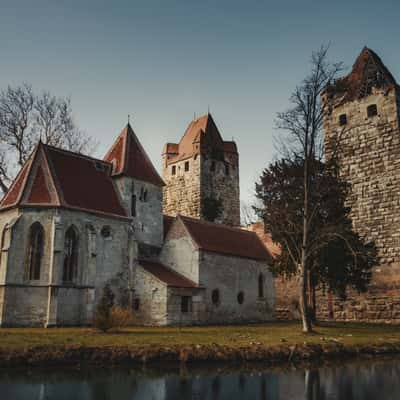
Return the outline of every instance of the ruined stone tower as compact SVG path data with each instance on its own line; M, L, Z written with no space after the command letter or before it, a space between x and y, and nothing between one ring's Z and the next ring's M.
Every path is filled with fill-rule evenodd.
M328 293L320 293L317 297L317 318L322 319L329 319L351 321L400 322L400 202L398 193L400 192L400 128L399 124L400 88L392 75L372 49L364 48L354 64L351 73L327 87L322 96L323 101L327 108L324 120L325 150L327 158L337 157L341 175L350 185L351 189L347 202L351 209L351 215L355 230L366 238L375 242L380 256L380 265L374 268L367 293L359 294L350 289L346 302Z
M239 173L239 158L235 141L224 141L210 113L190 122L179 144L167 143L164 148L163 155L163 179L166 184L163 195L163 213L174 216L178 214L217 222L234 226L240 226Z
M351 194L348 199L348 203L352 208L352 216L355 229L361 234L375 241L381 255L383 264L400 262L400 201L398 195L400 191L400 144L399 111L400 89L394 78L376 54L368 48L364 48L354 64L351 73L328 87L322 98L329 108L324 122L326 153L328 158L336 154L339 162L341 175L351 184Z

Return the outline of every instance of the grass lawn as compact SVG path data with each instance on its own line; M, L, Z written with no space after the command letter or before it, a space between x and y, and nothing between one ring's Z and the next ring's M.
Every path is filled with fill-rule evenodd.
M90 328L54 328L50 329L38 328L0 328L0 349L6 350L20 350L38 346L43 347L134 347L180 345L208 345L215 344L233 347L249 346L254 344L266 347L282 345L335 342L346 344L378 344L387 343L400 344L400 326L350 323L328 323L315 327L315 333L311 335L305 335L301 333L301 325L297 322L270 323L254 325L194 327L176 328L161 328L139 327L126 328L122 331L104 334Z

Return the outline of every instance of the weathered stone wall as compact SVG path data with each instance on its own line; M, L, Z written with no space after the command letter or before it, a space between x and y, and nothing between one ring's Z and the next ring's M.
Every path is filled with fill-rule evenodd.
M272 275L266 263L260 261L237 257L201 251L200 260L200 285L205 286L204 298L205 310L201 320L208 323L229 323L258 322L267 321L273 319L274 313L274 301L275 297L273 280ZM258 278L261 273L264 278L264 297L258 298ZM217 305L212 303L212 291L218 288L220 300ZM242 291L244 299L243 304L239 304L238 299L238 293Z
M201 218L201 187L200 183L201 169L201 157L197 156L186 160L179 161L173 164L167 164L164 159L163 179L166 184L163 190L163 210L164 214L174 216L179 214L196 218ZM189 162L189 171L185 171L185 162ZM172 173L173 166L177 172L174 176Z
M162 326L167 324L167 286L162 282L144 269L139 265L135 265L134 282L134 298L133 302L138 301L139 303L139 309L134 311L137 323L147 325L157 325Z
M8 285L3 287L4 293L3 311L1 321L1 326L45 326L47 319L48 289L44 286L26 285Z
M123 206L127 211L128 215L132 217L132 196L136 195L136 215L133 219L134 236L137 241L143 243L153 246L161 247L163 239L163 220L162 216L163 198L163 189L160 187L147 182L142 181L123 176L115 179L115 182L119 191Z
M167 309L168 313L167 324L173 326L194 325L207 322L203 320L204 316L204 309L205 307L203 294L205 290L201 289L182 288L168 287L167 300ZM183 295L191 298L191 309L187 312L182 312L181 307L181 301Z
M209 219L205 212L204 204L210 199L220 202L220 216L214 221L229 225L240 226L240 204L239 181L239 171L238 156L233 154L224 154L223 159L214 157L210 154L206 155L199 155L171 164L167 164L164 160L163 178L166 184L164 188L163 203L163 212L168 215L175 216L179 214L195 218L205 219ZM185 163L189 162L189 170L185 172ZM176 169L176 175L172 174L173 165Z
M160 255L160 262L176 271L185 277L196 283L199 283L199 251L194 245L192 240L188 235L185 228L182 223L175 223L171 228L168 234Z
M209 156L202 156L201 161L201 198L202 202L209 198L218 200L221 205L221 214L214 222L222 223L227 225L236 226L240 226L240 204L239 181L239 171L238 156L225 154L224 160L219 160ZM203 219L207 219L203 212L201 216Z
M381 259L381 265L375 269L368 292L362 295L349 291L347 301L342 302L334 296L320 292L317 301L318 316L323 319L377 321L382 322L398 322L400 283L400 271L398 267L400 260L400 203L397 194L400 190L400 136L398 111L399 107L399 94L396 88L386 89L373 88L371 95L348 102L343 102L338 98L325 96L324 100L329 106L329 111L324 120L325 146L327 159L336 154L339 162L341 176L351 184L351 190L347 203L352 208L351 215L355 230L367 239L375 242ZM374 104L377 106L378 115L369 118L367 114L367 107ZM346 115L347 123L342 127L339 123L339 115Z
M362 235L375 242L382 258L381 263L386 264L400 261L400 204L397 194L400 189L400 138L398 108L398 93L394 89L387 91L375 89L372 95L347 103L335 106L334 99L331 111L324 120L324 125L326 152L326 157L330 158L335 152L338 157L341 176L351 184L351 192L347 201L352 210L351 215L355 229ZM377 104L378 116L367 118L367 106ZM339 127L339 117L342 113L347 115L347 124Z
M343 301L337 297L322 290L317 291L317 317L321 320L352 321L384 322L389 323L400 323L400 264L393 264L386 268L378 267L373 270L373 278L367 293L359 294L353 290L348 291L346 300Z
M2 248L1 274L4 278L3 284L5 286L2 323L8 325L32 325L43 324L42 316L46 314L45 325L72 324L91 323L94 307L102 294L102 289L105 283L110 283L116 294L117 302L129 288L131 275L130 264L133 241L129 241L130 233L129 221L103 217L86 213L55 209L22 209L16 214L3 213L0 225L4 226L4 220L12 221L11 241L8 249ZM44 249L41 262L40 280L29 280L27 268L27 256L30 226L35 222L40 222L44 230ZM79 237L77 274L73 283L65 284L62 279L64 255L64 243L66 230L71 226L75 227ZM103 234L104 228L110 233L107 237ZM20 215L17 220L14 215ZM24 302L18 299L24 297ZM44 296L47 300L43 301Z

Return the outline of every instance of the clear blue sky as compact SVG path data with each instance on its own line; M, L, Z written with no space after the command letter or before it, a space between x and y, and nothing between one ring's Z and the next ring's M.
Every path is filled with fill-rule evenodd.
M224 138L237 140L240 156L242 200L251 200L255 180L262 169L273 157L274 119L276 112L286 109L291 91L306 73L311 52L323 43L331 42L330 59L351 65L363 46L367 45L376 51L396 77L400 78L399 25L400 1L340 0L283 0L277 1L173 0L169 1L101 0L0 0L0 88L25 81L32 83L37 90L46 89L57 95L70 95L78 126L101 141L96 156L103 156L131 114L134 129L157 167L161 165L161 153L164 142L177 142L196 111L197 115L207 112L208 104Z

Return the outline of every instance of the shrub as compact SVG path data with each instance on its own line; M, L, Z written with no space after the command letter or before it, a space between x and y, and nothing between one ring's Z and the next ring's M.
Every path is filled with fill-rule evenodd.
M96 328L104 332L105 332L112 328L113 324L111 316L111 312L114 305L114 300L115 296L109 284L106 284L103 289L103 293L101 298L97 306L94 320L94 324Z
M118 306L114 306L113 308L112 306L111 312L112 328L118 329L132 325L135 321L134 315L130 309Z
M124 327L134 324L134 316L132 312L129 308L120 306L114 305L114 301L115 295L108 284L104 287L102 296L97 307L94 322L95 327L102 332L106 332L110 330L117 330Z

